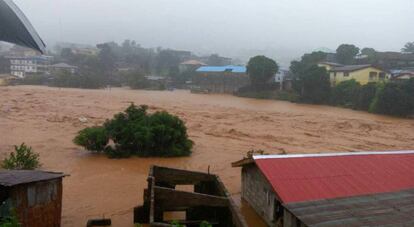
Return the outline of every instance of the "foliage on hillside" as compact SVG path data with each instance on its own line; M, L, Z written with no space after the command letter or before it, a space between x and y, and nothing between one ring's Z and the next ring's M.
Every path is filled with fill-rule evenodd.
M40 162L39 161L39 154L33 152L32 147L29 147L23 143L19 146L14 146L15 151L10 153L10 155L4 159L1 166L5 169L20 170L32 170L37 168L41 166Z
M191 140L188 139L187 130L183 121L176 116L172 115L165 111L148 114L146 106L136 106L132 104L123 112L115 115L113 119L107 120L102 127L94 127L81 130L75 138L74 143L83 147L88 150L98 152L103 152L113 158L122 158L134 155L148 157L163 157L186 156L190 155L193 144ZM109 141L113 141L114 147L108 145Z
M255 56L249 60L247 67L247 72L249 76L251 83L252 86L258 89L259 89L267 85L273 76L279 71L279 67L277 63L273 60L264 56Z

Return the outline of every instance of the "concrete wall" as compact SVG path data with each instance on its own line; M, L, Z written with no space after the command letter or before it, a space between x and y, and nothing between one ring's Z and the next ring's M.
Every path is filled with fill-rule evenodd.
M212 93L231 93L235 92L240 88L245 86L249 84L249 78L246 74L236 73L228 73L197 73L193 80L193 84L200 87L203 90L207 90Z
M274 205L276 197L271 186L257 167L253 164L249 165L243 166L242 171L242 190L241 195L263 219L269 226L277 226L276 220L274 220Z
M286 210L284 212L284 218L283 227L307 227L306 225L296 218L293 214Z

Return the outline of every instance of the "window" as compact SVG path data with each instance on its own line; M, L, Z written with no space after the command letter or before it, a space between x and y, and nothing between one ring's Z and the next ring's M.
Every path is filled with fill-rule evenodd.
M349 72L344 72L344 77L349 77Z
M375 72L370 72L369 77L369 79L370 81L377 80L377 74L379 73Z
M379 79L381 80L385 80L386 78L386 73L382 72L380 72L379 75Z
M274 199L274 214L273 221L276 222L280 219L283 218L283 214L284 214L282 205L278 200Z

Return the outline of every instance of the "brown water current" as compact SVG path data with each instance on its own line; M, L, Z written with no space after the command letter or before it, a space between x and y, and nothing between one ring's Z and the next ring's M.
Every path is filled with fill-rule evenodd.
M250 226L259 227L265 226L246 203L240 202L240 169L231 167L231 162L239 160L251 149L262 149L269 153L290 153L371 150L405 150L414 148L414 120L400 119L333 107L295 104L279 101L246 99L227 95L215 95L191 94L187 91L135 91L126 89L96 90L64 89L28 86L0 87L0 159L4 158L13 149L13 145L24 142L31 146L39 153L44 170L63 171L71 176L64 179L63 216L63 227L84 226L89 218L109 217L113 219L113 226L132 227L132 208L141 203L149 167L153 164L192 170L206 171L210 165L210 171L219 175L228 189L236 199L247 219ZM181 158L134 158L119 160L112 160L100 155L91 154L74 145L72 140L77 132L85 127L103 123L108 118L125 109L130 103L150 105L150 111L166 110L181 117L186 123L190 137L195 143L194 151L191 157ZM87 123L82 123L79 118L87 118Z

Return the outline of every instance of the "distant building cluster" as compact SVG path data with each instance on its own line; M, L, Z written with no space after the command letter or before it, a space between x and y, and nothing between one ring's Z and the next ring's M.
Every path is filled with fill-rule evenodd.
M13 76L19 78L24 78L31 75L48 75L55 72L61 71L65 71L69 72L73 74L77 73L78 67L74 66L64 63L60 63L52 64L54 60L54 56L44 55L39 55L36 51L26 48L18 46L14 46L9 50L5 52L2 52L2 54L9 64L9 73Z
M360 55L356 56L355 59L356 64L352 65L344 65L336 62L336 58L334 53L326 53L327 57L326 61L321 62L317 65L325 68L329 73L331 85L334 86L343 81L354 79L362 85L372 82L377 82L389 80L404 80L414 78L414 54L394 52L376 52L374 56Z

